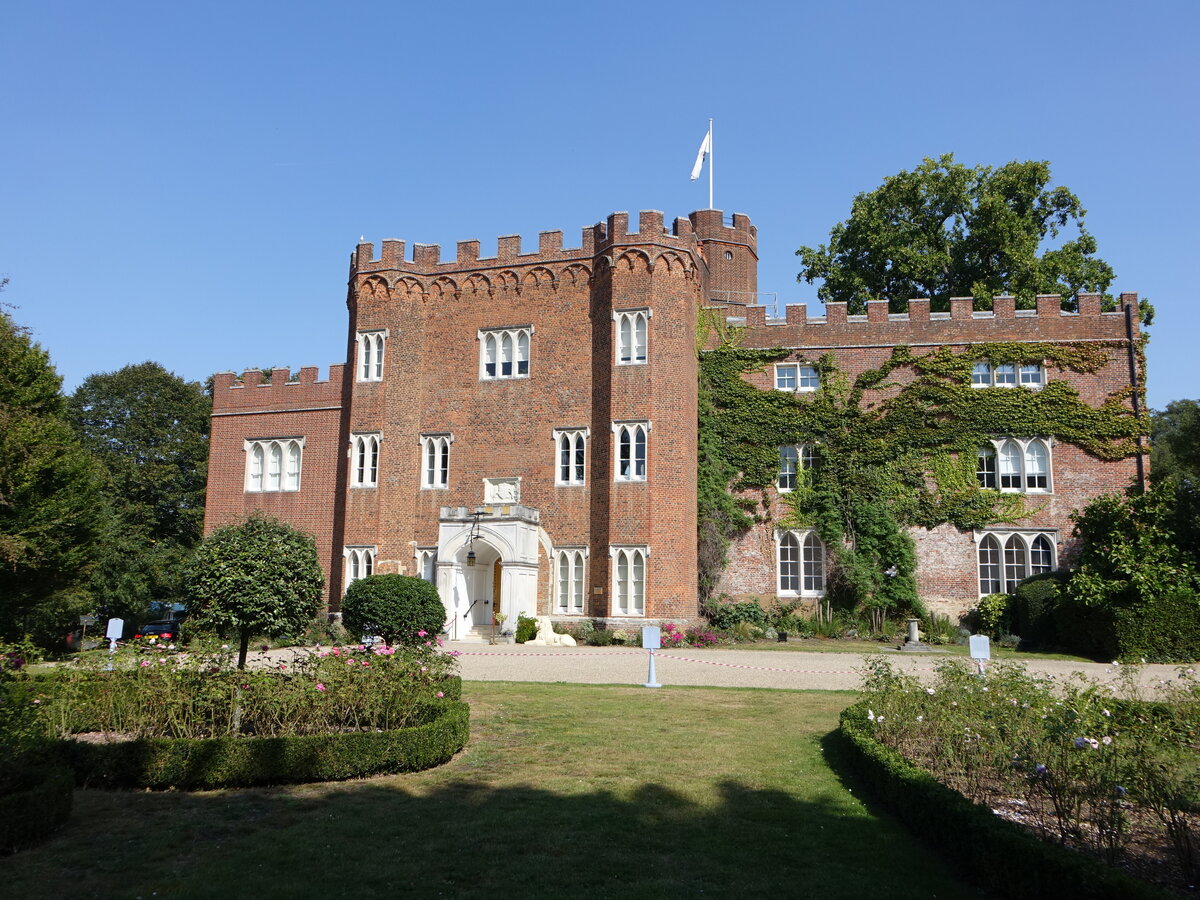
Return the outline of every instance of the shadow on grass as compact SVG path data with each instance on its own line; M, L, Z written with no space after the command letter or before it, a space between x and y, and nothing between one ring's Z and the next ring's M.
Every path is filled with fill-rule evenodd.
M889 897L975 897L890 819L872 816L851 798L805 799L781 791L756 789L733 778L716 785L716 799L704 802L646 783L619 794L580 787L579 793L550 792L533 786L493 788L475 782L451 781L416 794L399 779L387 778L322 788L310 795L271 789L191 795L85 792L85 813L43 851L34 851L10 874L9 886L27 897L59 895L35 856L61 843L55 865L80 868L69 875L72 891L83 896L283 897L356 894L553 897L568 895L623 897L707 893L861 899L885 891ZM105 840L98 817L138 822L144 838L136 844L118 830Z

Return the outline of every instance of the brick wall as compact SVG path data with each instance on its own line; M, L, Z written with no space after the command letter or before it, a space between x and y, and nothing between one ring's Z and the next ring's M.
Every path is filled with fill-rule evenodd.
M1102 342L1108 345L1108 362L1094 374L1080 374L1047 366L1046 379L1068 379L1086 404L1097 406L1130 383L1124 310L1102 314L1098 295L1080 295L1078 313L1063 313L1059 296L1038 297L1037 310L1016 312L1012 298L996 298L993 313L975 313L970 298L953 300L950 314L929 314L928 301L912 300L906 314L889 314L885 301L872 301L865 316L846 316L845 304L829 303L825 317L809 318L804 305L788 306L785 319L767 321L765 308L725 311L728 316L747 316L743 346L765 348L784 347L794 349L788 359L812 361L831 352L839 368L851 377L884 364L896 345L907 344L917 351L947 345L959 351L974 343L1018 341ZM1123 491L1137 475L1136 460L1102 461L1069 444L1058 442L1051 445L1051 493L1028 495L1029 505L1039 509L1019 526L1031 530L1054 529L1057 533L1056 562L1069 565L1077 553L1069 515L1098 495ZM912 529L918 560L918 588L922 599L939 612L962 614L978 597L976 535L944 525L932 530ZM776 565L772 522L781 512L776 507L767 521L755 526L730 547L730 562L716 590L738 596L759 596L769 600L776 594ZM773 369L747 375L747 381L764 390L772 387ZM1136 308L1136 294L1122 294L1121 305ZM877 402L889 394L887 390L869 393L866 402ZM910 375L899 369L890 380L901 382Z
M293 382L289 369L275 369L268 380L257 370L248 371L239 379L232 372L214 375L213 409L205 525L206 535L217 526L239 521L254 511L261 511L303 529L314 537L326 579L325 603L340 593L331 589L341 575L341 517L338 499L342 494L345 468L342 464L343 366L333 365L327 380L319 381L316 367L302 368ZM299 491L246 491L247 461L245 441L287 437L304 437Z

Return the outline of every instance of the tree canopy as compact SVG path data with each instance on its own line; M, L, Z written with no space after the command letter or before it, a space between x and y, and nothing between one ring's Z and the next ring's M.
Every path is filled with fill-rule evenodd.
M1193 400L1178 400L1168 404L1165 410L1151 412L1151 481L1157 484L1172 479L1188 479L1200 490L1200 402Z
M202 534L211 400L199 383L187 382L154 362L144 362L113 372L90 375L68 399L67 414L82 443L103 463L108 475L105 492L110 511L102 556L92 585L112 615L142 616L151 602L179 600L181 565Z
M80 445L65 418L61 382L47 355L5 311L0 310L0 635L11 639L30 632L41 644L50 646L77 625L76 617L92 607L86 585L95 564L99 535L103 526L102 469L92 456Z
M797 279L810 283L822 280L817 296L824 302L846 302L851 313L863 313L868 299L887 299L893 311L906 311L909 298L929 297L932 310L948 310L950 297L975 297L978 308L990 309L993 295L1012 294L1021 308L1032 308L1037 294L1060 294L1069 306L1078 291L1106 293L1115 276L1111 267L1096 255L1096 240L1084 227L1085 210L1077 197L1064 186L1051 187L1050 163L1043 161L1011 162L997 168L982 165L971 168L955 162L951 153L936 159L926 158L916 169L888 177L878 189L855 196L849 219L832 227L828 243L796 250L804 265ZM1077 232L1073 239L1055 243L1061 231L1069 226Z
M239 634L239 668L244 668L250 638L257 634L276 636L298 632L308 625L318 610L325 582L312 537L278 520L256 514L241 523L219 527L199 544L187 574L188 609L197 624Z

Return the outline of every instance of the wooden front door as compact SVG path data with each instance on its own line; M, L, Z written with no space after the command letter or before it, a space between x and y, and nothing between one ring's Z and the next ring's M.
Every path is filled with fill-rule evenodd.
M498 558L493 564L492 581L492 620L494 624L499 625L500 624L495 617L500 612L501 594L501 577L502 567L501 562Z

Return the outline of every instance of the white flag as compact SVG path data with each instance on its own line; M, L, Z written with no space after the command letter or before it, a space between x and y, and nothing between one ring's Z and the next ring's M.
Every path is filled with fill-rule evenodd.
M698 179L701 173L702 168L706 158L710 152L711 148L711 126L700 146L691 175L691 180L694 181Z

